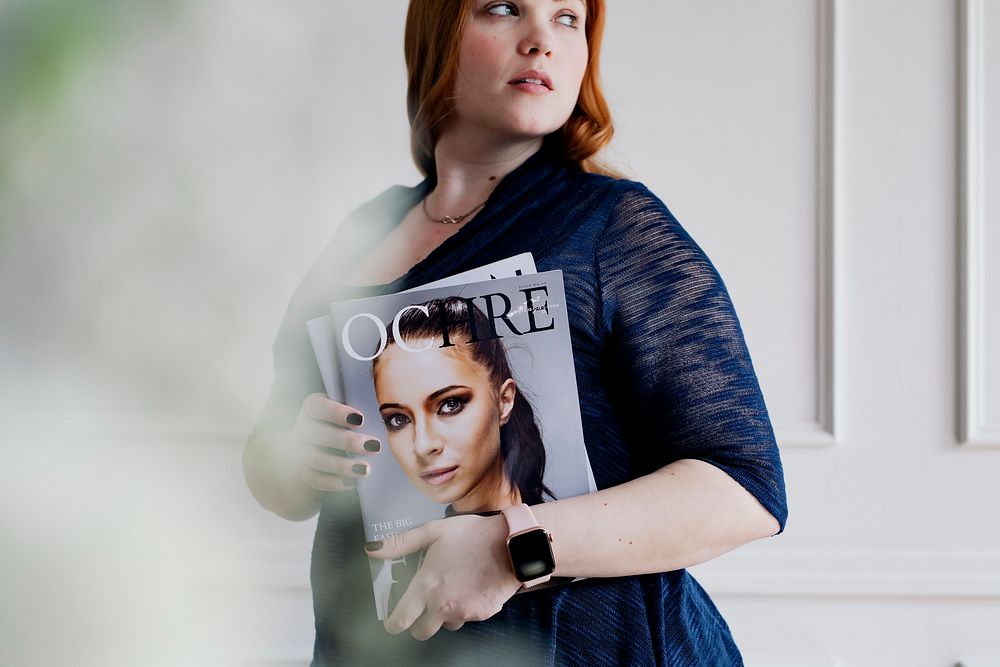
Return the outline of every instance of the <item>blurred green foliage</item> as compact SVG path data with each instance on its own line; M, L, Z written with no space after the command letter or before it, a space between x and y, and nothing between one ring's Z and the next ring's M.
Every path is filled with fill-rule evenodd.
M7 0L0 3L0 191L6 181L4 177L14 158L8 149L12 134L26 117L35 122L42 122L57 110L61 94L73 80L73 76L112 40L114 18L125 4L120 0Z
M0 108L7 111L20 104L42 105L52 102L61 87L71 76L75 68L83 64L108 35L108 30L117 0L13 0L0 13Z

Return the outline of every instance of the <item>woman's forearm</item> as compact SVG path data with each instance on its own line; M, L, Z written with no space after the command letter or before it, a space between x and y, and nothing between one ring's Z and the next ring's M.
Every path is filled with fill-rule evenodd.
M294 448L289 440L290 432L273 430L257 434L248 440L243 457L244 471L247 483L254 496L263 507L287 519L294 520L304 520L313 516L319 511L322 497L322 492L305 484L302 478L300 462L296 460Z
M556 576L610 577L670 571L704 562L753 540L773 535L779 531L778 522L756 499L729 475L712 465L698 460L680 460L650 474L618 486L590 494L532 506L536 519L553 534L553 549L557 563Z

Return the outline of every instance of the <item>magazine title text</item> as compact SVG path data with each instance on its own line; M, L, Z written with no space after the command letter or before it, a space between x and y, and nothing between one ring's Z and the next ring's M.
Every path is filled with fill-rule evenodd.
M460 323L472 333L469 344L504 337L498 330L498 323L502 322L510 334L519 336L555 329L555 322L549 313L548 302L542 300L549 295L546 285L521 289L527 307L523 306L514 311L512 302L506 294L498 292L475 297L463 298L470 314L467 320L456 322L441 321L442 348L453 346L449 330L452 325ZM385 349L388 343L388 327L378 316L371 313L358 313L350 318L344 325L341 336L344 349L350 357L360 361L370 361L378 357ZM372 355L360 354L351 342L350 334L352 327L359 320L368 320L375 325L379 335L379 345ZM420 347L413 347L404 340L400 332L400 318L409 311L418 311L430 317L427 305L416 304L405 306L397 312L391 323L394 342L408 352L419 352L433 347L433 343L428 342ZM488 324L488 331L480 331L472 314L477 307L476 302L482 304ZM509 317L518 312L527 312L527 327L519 329Z

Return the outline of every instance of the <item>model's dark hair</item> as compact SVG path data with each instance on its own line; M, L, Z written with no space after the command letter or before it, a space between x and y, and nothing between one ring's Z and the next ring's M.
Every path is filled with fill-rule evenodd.
M499 392L503 382L514 377L502 338L484 338L491 331L489 319L471 301L457 297L449 297L418 304L427 308L428 315L417 309L409 309L399 319L399 334L406 339L427 338L439 340L459 348L487 370L495 393ZM518 386L507 423L500 428L500 450L506 474L521 495L522 502L533 504L544 502L544 496L554 499L554 495L543 481L546 458L540 430L531 403ZM390 327L388 334L389 344L396 342ZM373 372L379 361L380 355L373 361Z

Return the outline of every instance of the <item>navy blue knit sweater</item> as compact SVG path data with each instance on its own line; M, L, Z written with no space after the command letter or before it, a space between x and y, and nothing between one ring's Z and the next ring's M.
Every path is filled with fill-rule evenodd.
M613 487L681 459L700 459L721 468L753 494L784 528L787 511L781 464L769 418L734 309L722 281L710 261L657 197L639 183L579 172L544 148L505 177L476 217L402 277L389 285L363 289L343 285L344 269L381 239L435 184L429 179L412 188L396 186L359 208L342 225L294 295L274 346L275 381L256 430L290 427L305 396L324 390L307 338L304 321L326 313L332 301L405 289L524 251L533 252L539 270L563 270L585 440L598 488ZM643 576L589 580L513 597L499 614L483 623L467 623L458 633L443 631L427 642L388 635L376 619L357 496L353 491L327 495L320 515L312 555L311 574L316 624L315 665L630 665L711 666L743 664L727 626L702 588L683 570Z

